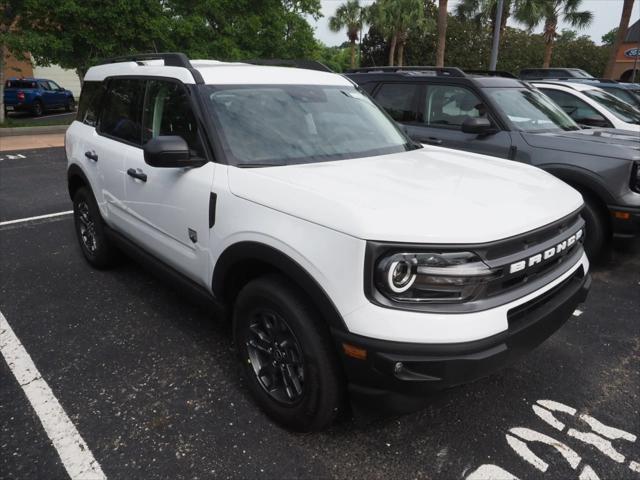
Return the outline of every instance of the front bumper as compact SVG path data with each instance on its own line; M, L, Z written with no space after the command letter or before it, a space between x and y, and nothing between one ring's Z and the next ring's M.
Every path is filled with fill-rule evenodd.
M621 207L615 206L608 206L609 210L611 214L612 230L614 237L621 238L632 238L640 236L640 208Z
M412 410L422 402L421 397L430 392L477 380L509 364L523 354L535 348L563 325L571 316L577 306L585 300L591 283L591 278L582 266L559 284L541 295L508 310L508 330L481 340L461 343L437 344L417 344L373 339L349 333L333 331L348 379L351 399L359 408L371 406L376 410L399 412ZM344 344L366 351L366 359L358 359L346 355Z

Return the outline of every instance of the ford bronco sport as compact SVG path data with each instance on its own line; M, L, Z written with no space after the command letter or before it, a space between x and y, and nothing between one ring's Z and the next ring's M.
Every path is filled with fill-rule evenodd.
M234 339L250 393L263 410L280 423L294 430L318 430L330 425L350 399L356 405L375 398L375 406L401 409L429 391L472 381L499 368L543 341L567 320L589 289L588 261L583 249L582 197L575 190L542 170L518 163L413 143L386 114L344 76L314 70L194 60L180 54L156 54L117 59L87 70L77 116L67 132L68 183L80 247L88 262L99 269L112 265L117 248L135 252L218 303L226 305L232 314Z

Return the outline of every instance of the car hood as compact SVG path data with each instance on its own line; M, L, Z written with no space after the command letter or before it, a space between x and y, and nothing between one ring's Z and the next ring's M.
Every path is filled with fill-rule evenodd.
M640 138L637 133L624 130L599 128L601 129L587 129L572 131L566 131L535 133L522 132L522 135L526 143L533 147L550 149L582 154L632 160L640 159Z
M539 228L571 213L582 206L582 198L577 191L542 170L515 162L436 147L427 147L418 150L396 154L348 160L276 167L246 168L228 167L229 190L236 196L362 239L385 241L426 243L480 243L498 240Z

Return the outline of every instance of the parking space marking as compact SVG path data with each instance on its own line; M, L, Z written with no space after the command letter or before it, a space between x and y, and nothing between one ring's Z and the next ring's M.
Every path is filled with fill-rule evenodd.
M57 212L55 213L37 216L18 219L11 220L2 222L0 222L0 227L7 225L11 225L21 223L38 220L57 217L71 214L74 212L71 210L69 211Z
M0 311L0 352L30 402L57 452L67 472L73 480L107 479L95 458L47 384L37 369L31 358L3 315Z

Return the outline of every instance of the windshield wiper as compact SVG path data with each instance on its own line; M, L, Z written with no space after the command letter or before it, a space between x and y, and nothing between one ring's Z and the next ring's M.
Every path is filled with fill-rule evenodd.
M241 168L251 168L268 167L281 166L285 166L288 164L284 163L271 163L253 162L249 162L247 163L243 163L235 165L236 167Z

